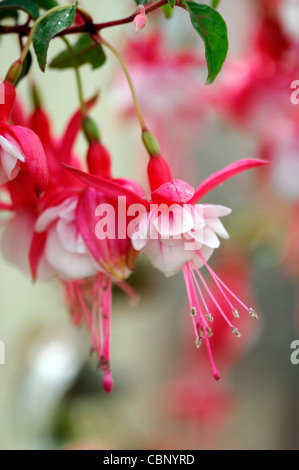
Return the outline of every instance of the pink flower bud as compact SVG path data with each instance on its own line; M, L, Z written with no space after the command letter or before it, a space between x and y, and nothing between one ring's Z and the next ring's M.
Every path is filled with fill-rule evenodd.
M135 28L136 33L137 33L146 26L147 22L147 18L145 13L145 9L144 6L140 5L140 13L137 15L136 16L134 20Z

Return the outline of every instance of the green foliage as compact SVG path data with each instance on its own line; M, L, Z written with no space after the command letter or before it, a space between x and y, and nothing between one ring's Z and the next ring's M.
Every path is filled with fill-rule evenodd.
M35 53L37 57L40 68L43 71L45 71L47 60L47 54L50 41L59 33L63 31L72 25L75 19L76 10L77 2L70 7L59 11L54 12L45 18L37 27L35 32L33 36L33 45Z
M219 73L227 56L228 48L227 26L221 15L214 9L207 5L199 4L192 1L186 1L185 4L190 15L191 23L203 40L205 46L205 50L208 72L207 84L211 84L215 79Z
M84 33L80 37L78 41L72 46L73 53L74 55L74 59L71 58L68 50L66 50L57 55L50 64L50 68L64 69L73 67L73 60L76 59L76 65L79 66L86 64L90 64L94 70L100 67L105 63L106 59L103 49L100 44L97 44L91 39L89 34Z

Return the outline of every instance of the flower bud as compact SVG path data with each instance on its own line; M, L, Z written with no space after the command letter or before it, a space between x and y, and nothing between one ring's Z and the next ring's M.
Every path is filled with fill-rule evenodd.
M112 175L111 174L111 158L109 153L105 146L99 142L92 142L89 147L87 154L87 158L88 168L90 173L104 178L111 179Z
M146 26L147 22L147 18L145 13L145 9L143 5L140 5L140 13L137 15L136 15L134 19L135 31L137 33Z
M154 191L163 184L172 181L172 176L170 168L168 164L164 158L160 156L156 156L151 158L148 165L148 177L152 193Z

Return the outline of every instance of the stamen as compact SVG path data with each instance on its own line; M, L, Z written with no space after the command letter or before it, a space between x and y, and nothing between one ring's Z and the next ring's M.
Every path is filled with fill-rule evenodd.
M233 313L233 316L237 319L241 318L240 317L239 313L236 308L232 313Z
M184 270L183 270L186 282L187 291L189 299L190 307L195 304L201 324L204 325L205 321L204 317L201 311L198 299L196 295L196 291L193 282L192 284L192 280L191 271L193 274L193 270L190 262L184 266ZM205 329L203 329L203 334L206 341L206 345L209 359L212 370L213 377L217 380L221 379L220 378L219 374L215 366L210 345L209 340L207 333ZM198 326L202 329L201 325ZM200 335L200 329L199 332ZM193 320L194 322L194 317Z
M224 298L232 310L234 310L234 307L231 302L227 295L226 295L219 282L217 278L216 274L208 264L202 255L200 251L197 251L198 256L199 256L205 265L218 288L222 294Z
M207 313L205 316L208 321L212 323L213 323L214 319L210 313Z
M258 319L258 316L254 309L250 308L249 311L249 315L250 313L251 318L255 318Z
M237 328L232 327L231 330L232 328L232 332L235 336L236 335L237 338L241 338L241 334L239 332Z
M192 311L192 309L194 304L192 299L191 286L190 281L191 283L189 276L188 267L186 264L183 269L183 271L185 282L187 293L189 304ZM196 321L195 317L192 317L193 325L196 338L198 335Z
M193 317L195 317L197 315L197 311L195 307L192 307L190 312L190 316Z
M230 327L232 327L232 324L225 314L217 301L213 295L207 284L204 279L199 270L196 266L194 262L193 264L197 274L208 293L213 302L218 309L221 314Z
M210 339L213 335L213 333L211 328L207 327L206 326L206 331Z
M197 337L195 341L196 347L197 349L201 349L200 348L202 344L202 338L198 337Z

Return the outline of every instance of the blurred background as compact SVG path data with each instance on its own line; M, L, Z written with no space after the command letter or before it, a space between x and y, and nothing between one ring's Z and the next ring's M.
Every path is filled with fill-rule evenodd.
M184 11L177 9L168 21L161 12L149 16L147 27L136 36L132 24L105 30L103 35L120 50L128 65L147 121L158 136L164 156L173 166L175 175L195 186L203 179L228 164L242 158L265 157L274 161L268 169L239 176L213 191L205 201L232 207L233 213L223 221L231 236L212 257L211 266L259 315L259 321L249 319L245 311L239 320L243 338L239 341L221 325L210 342L221 373L221 382L214 383L204 349L197 351L194 344L183 277L180 273L168 279L153 269L145 257L139 257L138 268L128 282L139 292L139 301L133 303L117 288L113 291L112 360L115 388L111 396L104 393L95 359L89 356L89 338L86 329L77 330L71 323L59 282L35 285L14 267L0 259L0 339L5 345L5 365L0 365L0 449L299 449L299 366L291 363L291 343L298 338L299 208L299 107L291 103L291 82L299 79L298 54L299 2L295 0L222 0L219 10L228 24L230 47L227 63L215 84L205 87L206 70L203 47ZM100 126L103 141L113 155L113 171L116 176L134 178L146 188L146 155L141 144L140 133L122 71L108 50L106 66L93 72L88 65L81 68L86 99L100 90L100 100L92 114ZM60 137L70 116L78 107L74 72L48 69L43 75L35 64L30 77L39 85L45 107L52 117L53 132ZM125 17L134 11L134 0L82 0L81 4L98 22ZM3 37L0 42L1 80L18 54L18 43L15 37ZM24 107L30 111L29 82L24 79L17 88ZM49 60L63 49L63 43L58 38L50 45ZM75 149L83 160L87 146L80 136Z

